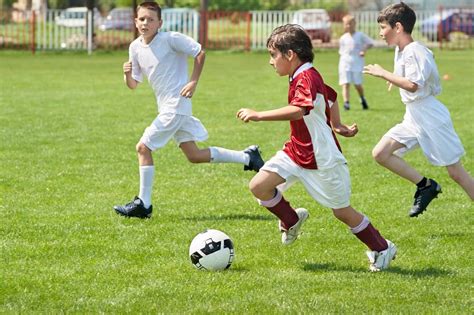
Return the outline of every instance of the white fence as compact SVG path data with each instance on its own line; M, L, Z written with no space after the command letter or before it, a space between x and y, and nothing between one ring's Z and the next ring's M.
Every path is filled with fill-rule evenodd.
M125 9L124 15L111 19L100 15L98 11L91 13L80 12L72 13L66 10L51 10L40 13L38 11L34 16L29 12L11 14L9 19L0 20L0 49L4 47L33 47L30 38L34 38L34 47L38 50L82 50L127 48L129 44L134 38L135 29L132 9ZM221 38L232 37L234 42L245 43L245 46L231 47L226 44L214 46L220 49L241 49L262 50L266 48L267 38L275 27L292 22L295 11L251 11L248 20L236 19L229 14L212 19L212 27L208 27L208 37L215 41ZM178 31L199 41L201 18L199 12L191 9L167 9L162 11L163 25L163 30ZM412 34L415 40L419 40L437 46L438 35L438 25L440 18L440 11L417 11L417 22ZM353 12L357 25L357 30L362 31L375 40L377 44L386 45L380 40L377 20L378 12ZM343 32L340 16L331 18L331 40L327 43L316 43L317 47L337 47L339 38ZM94 20L94 33L87 30L88 23L87 18ZM467 34L472 36L472 24ZM468 47L472 47L472 41L468 41ZM447 15L449 11L445 10L443 16ZM225 29L222 25L226 25L230 29ZM425 22L431 19L430 23Z

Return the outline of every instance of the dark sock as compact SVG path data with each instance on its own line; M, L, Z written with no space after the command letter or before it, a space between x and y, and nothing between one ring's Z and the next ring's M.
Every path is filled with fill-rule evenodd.
M282 197L281 199L275 206L271 207L266 207L266 208L278 217L282 222L283 228L288 229L293 226L298 222L299 218L296 212L295 211L286 200Z
M419 188L422 188L426 186L427 182L427 178L426 177L422 177L424 178L418 183L415 185Z
M358 233L355 234L357 238L367 245L367 246L370 250L379 252L387 249L388 245L387 241L383 238L377 229L376 230L370 222L367 227L363 230Z

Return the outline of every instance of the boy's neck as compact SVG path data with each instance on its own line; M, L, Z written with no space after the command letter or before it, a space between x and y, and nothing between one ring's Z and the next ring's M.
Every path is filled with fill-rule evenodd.
M399 41L397 45L399 49L399 51L402 51L406 46L414 41L411 35L409 34L403 34L405 35L401 36Z
M153 36L150 37L146 37L142 36L143 40L143 43L147 45L153 40L158 33L157 31Z

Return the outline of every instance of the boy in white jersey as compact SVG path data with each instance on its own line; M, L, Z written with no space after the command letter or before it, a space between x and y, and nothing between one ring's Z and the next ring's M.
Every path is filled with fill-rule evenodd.
M364 69L364 73L385 79L390 85L389 90L392 84L399 87L401 98L406 107L406 111L403 121L395 126L386 133L373 150L373 156L378 163L400 176L417 185L414 203L409 213L410 217L415 217L426 210L427 206L441 191L441 187L435 180L424 177L402 159L404 153L419 146L431 164L438 166L445 166L451 178L457 182L474 201L474 180L462 165L460 159L464 152L461 142L454 129L448 109L434 97L441 92L439 76L432 52L420 43L414 41L411 35L416 19L415 11L402 2L387 7L380 12L377 20L380 26L380 36L390 45L396 45L395 58L395 69L394 74L377 65L367 65Z
M114 206L115 211L121 215L129 217L150 218L152 213L152 204L151 199L154 174L154 167L152 152L164 146L173 138L191 163L239 163L244 164L244 170L251 170L258 171L263 164L258 147L254 145L242 151L235 151L217 147L199 149L195 141L205 141L208 136L206 129L198 119L192 116L191 98L195 91L204 64L205 56L200 44L185 35L175 32L158 32L162 25L161 14L161 9L156 2L143 2L137 8L137 17L134 22L141 35L129 45L129 61L125 62L123 66L125 84L131 89L135 89L145 75L153 89L157 100L159 114L149 127L145 129L144 133L136 147L139 163L140 185L139 195L128 204ZM188 81L187 57L191 55L194 59L193 73Z
M250 183L248 187L261 204L279 218L279 228L282 233L282 244L288 245L294 242L298 237L301 227L310 214L304 208L293 209L281 193L297 180L301 181L307 191L318 203L333 210L333 215L347 225L355 236L369 247L370 271L378 271L387 268L396 255L396 248L393 243L383 238L370 222L368 218L350 206L351 185L348 167L331 127L330 109L328 102L328 92L322 78L312 64L314 56L311 41L304 29L297 25L289 24L274 29L267 42L267 48L270 54L270 63L280 76L289 76L290 82L287 106L272 110L258 112L247 108L240 109L237 113L237 117L245 122L286 120L290 121L291 132L290 139L279 152L264 165Z
M342 20L345 33L339 38L339 52L340 56L339 63L339 83L342 87L342 93L344 104L344 108L349 111L350 107L350 84L354 84L355 87L359 95L361 104L364 110L368 110L368 105L364 95L364 90L362 85L363 81L363 77L364 57L367 49L371 48L374 45L372 39L362 32L354 30L356 23L354 17L350 15L345 15Z

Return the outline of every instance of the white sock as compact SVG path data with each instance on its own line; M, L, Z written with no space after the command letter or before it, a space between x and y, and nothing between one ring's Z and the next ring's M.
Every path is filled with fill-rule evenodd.
M211 159L210 163L238 163L248 165L250 161L250 156L242 151L238 151L217 147L209 147L210 151Z
M152 187L153 185L154 173L155 169L153 164L148 166L141 166L139 167L140 179L140 190L139 195L138 197L143 201L145 208L149 208L151 204Z

